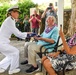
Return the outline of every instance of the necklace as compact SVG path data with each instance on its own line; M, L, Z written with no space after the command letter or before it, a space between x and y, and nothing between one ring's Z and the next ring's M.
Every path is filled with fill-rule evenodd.
M51 26L53 27L47 27L45 30L46 33L49 33L56 25Z

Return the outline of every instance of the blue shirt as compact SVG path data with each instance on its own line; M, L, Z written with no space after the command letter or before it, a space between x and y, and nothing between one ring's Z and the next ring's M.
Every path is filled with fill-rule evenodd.
M50 47L54 47L56 44L58 39L59 33L58 27L56 26L48 33L45 32L45 31L40 35L44 38L47 38L52 39L56 42L54 44L46 46L43 47L47 48ZM41 41L43 40L38 40L37 45L41 45L50 44L49 42ZM50 48L52 49L48 49L48 52L50 52L54 50L54 48Z

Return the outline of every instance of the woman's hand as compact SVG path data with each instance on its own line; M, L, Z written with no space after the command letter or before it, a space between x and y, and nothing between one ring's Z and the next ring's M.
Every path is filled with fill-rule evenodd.
M50 53L49 56L52 57L56 58L59 54L59 52L54 52L56 53Z
M60 26L60 30L59 33L60 37L65 34L63 32L62 30L62 26Z

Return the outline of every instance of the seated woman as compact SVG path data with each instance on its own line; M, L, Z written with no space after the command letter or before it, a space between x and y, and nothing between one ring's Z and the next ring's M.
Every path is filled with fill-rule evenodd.
M76 55L76 44L72 45L73 44L67 44L65 40L64 33L62 32L62 28L60 28L60 32L59 33L63 43L63 47L65 47L60 50L62 51L59 50L58 52L54 53L51 53L47 55L49 56L44 56L42 59L42 63L44 67L48 73L50 75L57 75L56 72L57 71L61 71L65 63L70 60L74 60ZM72 65L68 65L67 69L68 68L74 67ZM66 52L64 54L60 54L61 51ZM74 40L74 36L70 41L72 42Z

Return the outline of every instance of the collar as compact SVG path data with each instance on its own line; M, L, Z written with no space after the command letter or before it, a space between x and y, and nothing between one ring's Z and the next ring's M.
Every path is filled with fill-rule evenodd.
M11 19L15 21L17 20L15 19L14 19L11 15Z

